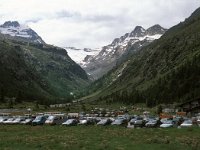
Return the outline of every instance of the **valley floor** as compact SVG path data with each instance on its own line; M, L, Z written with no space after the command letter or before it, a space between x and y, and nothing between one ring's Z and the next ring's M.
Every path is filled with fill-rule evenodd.
M167 129L129 129L121 127L112 127L82 126L71 127L59 126L31 126L9 125L11 126L4 125L0 125L0 149L12 150L13 149L18 150L39 149L43 150L48 149L54 149L85 150L130 150L146 150L144 149L153 150L196 150L200 149L200 129L198 128L179 129L175 128Z

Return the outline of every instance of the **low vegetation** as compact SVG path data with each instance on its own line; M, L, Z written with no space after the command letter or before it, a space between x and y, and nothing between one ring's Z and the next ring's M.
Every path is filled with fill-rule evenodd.
M0 125L0 145L1 149L12 150L12 149L19 150L35 149L39 149L43 150L48 149L63 149L78 150L76 149L85 150L107 150L105 149L114 150L142 150L146 149L151 150L169 150L196 150L200 149L200 138L199 136L200 132L199 128L181 129L172 128L170 129L129 129L121 127L107 127L85 126L63 127L65 126L19 126L21 125L8 126Z

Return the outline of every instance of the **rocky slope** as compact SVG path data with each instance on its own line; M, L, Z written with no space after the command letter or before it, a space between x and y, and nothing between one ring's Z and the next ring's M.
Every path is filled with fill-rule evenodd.
M119 38L117 38L110 44L102 48L102 49L98 55L88 58L84 65L81 66L86 70L86 72L90 75L95 79L97 79L101 77L118 64L122 62L127 59L128 56L134 52L138 51L138 50L147 45L156 39L158 39L167 31L159 25L155 25L145 30L143 27L139 26L135 27L135 28L131 33L127 33ZM130 49L130 47L134 47L134 49Z
M4 34L4 38L16 40L28 42L31 42L41 44L45 44L45 43L39 35L33 30L26 25L22 25L20 24L16 21L8 21L6 22L2 25L0 25L0 32L3 36Z

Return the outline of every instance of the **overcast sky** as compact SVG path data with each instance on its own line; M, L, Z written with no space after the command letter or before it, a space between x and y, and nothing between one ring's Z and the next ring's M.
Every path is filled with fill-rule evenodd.
M159 24L164 27L168 28L182 21L192 13L196 8L200 7L200 0L0 0L0 23L9 20L17 20L21 23L26 23L33 29L48 43L64 47L65 46L73 46L79 48L89 47L92 48L97 48L109 44L113 39L133 30L136 25L140 25L147 28L155 24Z

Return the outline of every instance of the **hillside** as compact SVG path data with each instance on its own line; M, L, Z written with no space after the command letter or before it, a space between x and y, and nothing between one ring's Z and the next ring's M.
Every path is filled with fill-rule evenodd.
M107 74L92 84L89 88L89 93L94 93L90 98L90 100L95 100L106 101L107 103L121 101L119 102L129 103L146 102L150 107L159 103L169 103L186 101L195 97L200 97L199 91L200 89L200 41L199 43L200 35L200 7L186 20L168 30L160 39L155 41L134 54L130 58L117 68L115 68Z
M66 50L46 44L28 43L16 40L5 39L5 37L0 38L0 70L1 74L0 83L1 95L8 97L18 97L20 94L20 98L27 101L37 100L42 102L46 100L47 102L54 101L66 101L71 99L79 94L79 90L88 85L88 78L84 70L71 59L67 54Z

